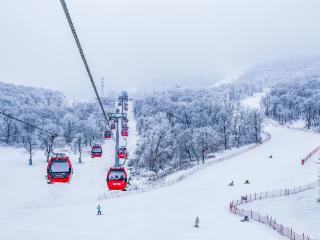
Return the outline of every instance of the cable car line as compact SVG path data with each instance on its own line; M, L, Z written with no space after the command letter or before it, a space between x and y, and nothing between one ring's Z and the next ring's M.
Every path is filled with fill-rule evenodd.
M71 17L67 6L65 2L65 0L60 0L60 2L68 22L70 28L77 46L83 62L88 75L98 101L105 119L110 129L109 121L108 117L106 113L99 95L90 69L87 61L82 47L78 36Z
M66 17L74 39L78 48L81 57L89 78L93 88L102 111L103 115L110 130L112 130L108 120L116 120L116 136L115 143L116 141L115 148L115 162L114 167L109 168L107 175L107 185L110 190L125 190L128 182L127 175L125 168L121 168L119 162L118 152L119 148L119 117L121 120L121 127L123 128L122 123L123 125L123 118L127 116L123 111L124 106L123 105L124 100L128 101L126 92L122 92L122 96L126 98L121 100L122 111L121 112L121 116L114 116L111 112L107 115L104 108L98 92L91 72L82 47L78 36L71 17L67 6L64 0L60 0L60 2ZM122 136L128 136L128 129L124 133L122 128L121 133ZM117 109L116 114L120 113L119 109ZM110 136L108 135L104 137L110 138ZM126 156L127 158L127 151Z
M124 167L126 165L127 159L126 157L123 163L118 166L120 167Z
M44 132L51 136L49 137L55 138L59 136L60 135L55 132L53 132L37 126L33 124L27 122L18 118L12 116L4 112L0 111L0 115L2 115L10 118L21 123L29 126L39 130L42 132ZM79 137L72 137L71 140L75 139L79 139Z
M14 120L24 124L30 126L39 130L46 133L51 135L52 137L56 137L58 136L57 133L53 132L47 130L30 123L27 122L12 116L1 111L0 110L0 114L4 116L8 117Z

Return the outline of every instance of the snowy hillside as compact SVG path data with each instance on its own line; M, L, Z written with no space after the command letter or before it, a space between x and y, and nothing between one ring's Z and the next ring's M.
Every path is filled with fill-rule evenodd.
M46 164L41 154L36 154L34 166L27 167L25 161L25 155L20 149L10 148L0 148L2 164L2 171L4 178L11 181L1 181L0 186L3 193L0 198L1 224L0 239L57 239L99 239L107 237L113 239L189 239L209 239L218 238L234 240L245 238L249 240L264 239L283 239L280 235L257 223L245 224L228 212L228 202L242 194L278 187L289 187L315 180L316 174L314 167L310 164L302 168L299 160L320 141L320 136L316 134L293 130L268 124L266 129L272 136L270 141L251 151L243 154L231 160L214 165L172 186L145 193L97 202L98 192L106 191L105 174L114 150L112 141L106 141L103 147L104 151L104 159L90 159L88 155L84 158L85 164L77 164L76 156L72 156L74 164L74 175L71 183L66 185L46 185L44 178ZM96 216L95 206L99 203L102 207L103 216ZM197 215L200 219L200 229L193 228L194 220ZM128 141L129 150L134 148L134 137L132 141ZM250 179L251 185L243 185L244 179ZM232 179L236 185L232 188L227 186ZM131 119L130 132L135 122ZM275 158L267 158L271 153Z
M18 106L21 107L30 107L36 105L38 108L43 107L55 107L62 106L65 102L65 96L59 92L41 88L29 87L25 86L9 84L4 83L0 82L0 105L3 111L5 109L12 110L11 108Z
M252 96L247 98L242 101L242 104L247 107L257 109L261 109L261 101L262 97L266 94L267 91L263 91L265 92L258 93Z
M287 224L295 229L300 233L307 233L314 238L319 239L320 237L320 233L318 225L319 224L318 220L320 211L319 203L315 200L319 195L319 189L314 189L293 196L257 201L249 204L245 207L261 213L264 215L268 215L276 217L277 221L286 223Z
M87 1L26 1L10 0L0 5L0 20L4 37L0 38L2 68L0 72L0 184L0 240L248 240L320 240L319 216L320 207L320 33L318 29L320 0L302 1L195 0Z
M95 101L89 99L84 102L79 102L67 103L67 99L62 93L46 89L22 86L0 83L0 143L9 146L25 147L31 153L36 150L46 150L50 144L52 145L52 149L64 147L71 148L76 151L77 139L81 138L82 144L81 148L91 148L92 145L101 141L101 134L105 129L105 120L102 120L101 111ZM103 102L106 109L109 110L114 106L114 101L110 98L103 98ZM24 122L36 124L37 126L46 130L45 132L12 119L11 117L16 118ZM51 139L53 135L57 136L51 143Z
M239 78L239 82L251 82L259 85L263 88L264 87L269 87L275 84L288 81L292 81L299 80L301 81L310 79L319 78L320 74L320 58L302 58L304 59L289 60L285 60L263 64L257 66L250 69Z

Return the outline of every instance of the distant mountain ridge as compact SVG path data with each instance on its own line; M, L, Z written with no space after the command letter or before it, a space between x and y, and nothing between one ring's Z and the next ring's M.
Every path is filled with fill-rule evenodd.
M42 88L31 87L27 86L10 84L0 82L0 108L9 108L13 107L20 108L28 107L36 105L38 107L47 107L51 106L58 107L63 105L66 101L66 97L60 92Z
M271 63L267 64L259 65L250 69L245 73L237 80L240 82L255 82L263 87L270 87L274 84L282 82L310 80L311 79L320 78L320 57L316 58L304 58L293 60L284 60Z

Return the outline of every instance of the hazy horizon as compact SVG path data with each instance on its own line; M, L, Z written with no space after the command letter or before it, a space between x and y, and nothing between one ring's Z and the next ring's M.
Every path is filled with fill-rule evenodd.
M247 0L195 0L181 1L157 0L153 1L141 0L134 1L125 0L116 2L97 0L86 1L82 0L66 0L68 5L95 79L99 88L101 76L105 78L105 92L125 89L138 91L165 87L173 82L183 83L184 79L196 82L200 79L215 80L219 77L227 77L243 71L255 65L271 61L320 55L320 33L318 23L320 19L318 12L320 2L315 0L308 1L290 0L277 1ZM34 0L23 2L16 0L0 0L0 24L3 34L0 40L0 49L2 53L0 78L1 82L20 84L48 88L61 91L71 98L83 99L92 98L93 92L59 2Z

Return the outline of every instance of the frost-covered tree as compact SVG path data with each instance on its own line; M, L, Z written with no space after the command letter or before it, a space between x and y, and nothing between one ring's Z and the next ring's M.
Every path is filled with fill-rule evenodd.
M55 136L53 135L49 136L45 135L43 136L42 137L41 146L44 151L44 153L46 157L46 161L49 162L50 156L53 154L54 150L54 140Z
M248 122L251 130L252 133L253 131L254 138L256 143L261 142L261 138L262 126L264 119L264 118L260 110L254 109L253 110L249 110Z
M72 144L73 144L73 148L75 151L75 152L79 154L78 161L80 163L82 163L82 159L83 145L83 141L84 137L82 133L77 133L73 139Z
M299 120L303 120L306 128L310 129L312 127L319 127L320 125L319 118L320 120L320 79L313 77L312 78L300 79L298 81L290 82L284 82L277 84L272 87L270 92L265 96L262 102L262 106L265 113L267 115L278 121L282 124L290 123ZM268 98L268 101L264 100Z
M66 147L72 147L73 141L77 134L81 134L83 147L89 147L93 144L101 141L101 133L106 129L106 124L103 120L100 108L96 101L68 103L63 95L58 92L44 89L0 83L0 111L47 130L55 133L59 136L53 142L49 133L38 131L34 133L23 124L1 115L0 120L0 143L7 144L13 146L23 146L27 148L32 160L32 152L36 149L40 149L44 150L47 161L55 148ZM113 100L109 98L102 98L107 111L111 111Z
M27 126L26 129L26 131L24 131L21 137L23 146L26 150L29 156L28 164L31 165L33 165L33 159L32 161L33 154L36 148L39 144L37 137L36 138L37 131L33 128L29 126Z
M260 138L262 120L261 122L259 112L253 112L240 106L238 100L241 96L245 96L246 92L242 90L243 86L237 87L230 89L230 86L220 86L222 87L207 90L173 89L165 91L146 94L136 98L134 102L134 111L137 122L137 129L141 139L139 146L136 152L137 158L133 160L130 164L141 169L147 169L155 172L162 171L170 171L171 169L188 167L194 163L205 162L206 154L237 146L257 142Z
M230 144L229 143L231 137L232 131L232 120L234 116L234 106L230 103L224 105L219 113L218 118L219 133L220 133L221 140L224 146L224 150L228 148Z
M205 127L198 128L194 130L194 141L196 146L197 154L200 154L202 162L203 164L205 161L206 153L208 152L217 151L218 135L212 127L208 126L207 126ZM199 158L197 158L198 162L199 164Z
M71 143L71 142L73 138L76 133L76 122L78 121L76 117L71 113L67 113L64 117L62 122L64 130L64 136L66 140L67 143Z
M166 162L166 158L169 154L170 156L171 148L170 140L171 136L169 132L168 134L169 123L167 119L165 114L159 113L152 118L146 119L150 122L148 123L154 127L149 131L145 131L143 137L142 141L139 145L139 149L141 150L141 156L138 161L138 165L147 166L150 171L155 171L162 167L162 165Z

